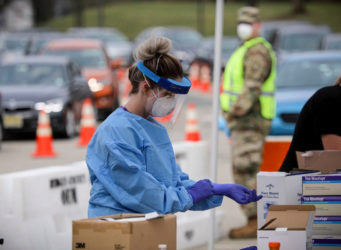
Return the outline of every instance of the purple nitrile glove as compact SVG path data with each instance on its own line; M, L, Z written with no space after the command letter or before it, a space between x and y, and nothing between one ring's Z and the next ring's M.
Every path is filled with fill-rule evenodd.
M232 199L238 203L241 204L248 204L248 203L257 201L262 198L262 195L257 196L256 191L257 190L250 190L244 186L239 184L219 184L213 183L213 190L214 194L220 195L224 195Z
M248 247L240 249L241 250L257 250L257 246L252 246Z
M214 194L213 191L213 186L210 180L206 179L202 179L204 180L200 180L187 190L187 192L191 195L193 200L193 204L197 203L208 198Z

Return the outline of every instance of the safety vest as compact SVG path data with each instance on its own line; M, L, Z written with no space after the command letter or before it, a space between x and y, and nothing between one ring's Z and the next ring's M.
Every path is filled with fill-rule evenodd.
M272 61L272 66L271 71L268 77L263 84L261 88L260 103L261 110L261 114L264 118L269 119L274 118L275 114L275 105L276 105L274 96L275 86L274 82L276 75L276 58L271 46L263 37L257 37L247 41L233 53L231 57L226 66L226 70L224 74L223 92L220 96L220 104L223 111L228 111L232 105L237 99L241 93L243 89L244 83L244 72L243 68L244 64L244 57L248 49L260 43L264 44L268 49L269 49Z

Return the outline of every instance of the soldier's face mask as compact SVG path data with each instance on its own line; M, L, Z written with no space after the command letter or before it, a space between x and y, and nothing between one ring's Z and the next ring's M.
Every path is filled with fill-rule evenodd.
M253 31L252 25L247 23L241 23L237 25L237 34L240 39L246 41L244 40L248 40L251 36Z

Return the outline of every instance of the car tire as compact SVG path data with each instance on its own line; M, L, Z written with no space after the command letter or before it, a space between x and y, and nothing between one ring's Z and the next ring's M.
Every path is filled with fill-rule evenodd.
M65 113L65 118L63 131L62 133L63 137L70 138L74 137L76 134L77 130L77 126L74 114L71 109L68 108Z

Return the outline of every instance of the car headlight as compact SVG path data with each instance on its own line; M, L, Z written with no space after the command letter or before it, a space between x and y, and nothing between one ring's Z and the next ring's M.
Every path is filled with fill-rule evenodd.
M106 85L110 83L110 78L106 78L100 81L98 81L98 80L94 78L90 78L88 81L88 84L91 91L94 92L101 91L104 87L104 85Z
M44 102L39 102L34 105L34 107L37 111L44 110L48 113L55 112L61 112L63 109L63 101L60 99L55 99Z

